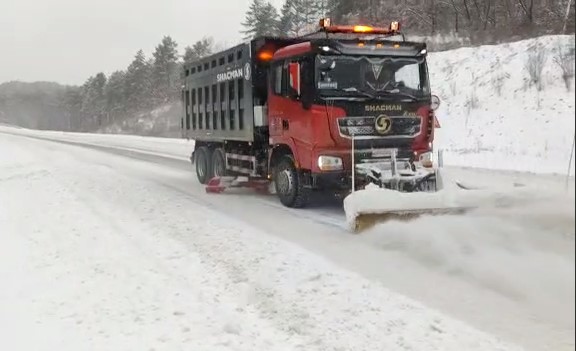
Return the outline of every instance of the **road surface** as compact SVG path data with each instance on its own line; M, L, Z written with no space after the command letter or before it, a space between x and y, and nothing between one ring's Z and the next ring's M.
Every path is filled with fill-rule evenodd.
M234 289L247 289L241 295L248 306L253 298L270 308L242 317L249 327L223 321L228 337L235 336L222 345L260 349L274 344L271 340L286 339L285 350L314 345L323 350L338 345L347 350L375 346L366 340L390 330L390 324L379 325L376 316L352 333L337 333L322 316L340 319L344 314L329 311L336 305L318 306L313 298L299 300L296 295L315 296L318 288L290 286L295 292L281 296L271 288L259 290L249 283L278 273L251 265L267 258L272 251L280 261L287 254L292 264L284 266L279 284L296 279L309 270L313 280L336 271L351 274L348 299L362 299L365 281L417 301L486 333L529 350L574 350L574 194L564 198L560 192L542 202L527 203L505 211L488 208L463 217L427 217L408 223L386 223L360 236L347 232L340 202L319 200L308 210L293 210L282 207L274 196L265 196L246 191L216 195L207 194L196 180L182 143L155 149L122 137L63 138L49 133L20 133L6 128L0 131L0 154L11 162L0 182L16 179L33 188L36 181L46 185L39 200L32 196L22 198L5 183L0 190L0 201L16 200L21 211L31 210L16 221L4 218L13 230L25 228L42 234L38 239L31 235L28 244L37 246L44 240L64 240L51 257L33 258L38 267L50 266L62 256L72 271L78 264L97 270L95 281L70 278L70 272L52 272L68 279L65 284L87 284L79 290L88 295L100 289L99 298L115 295L98 284L101 274L129 281L134 269L152 284L167 284L160 293L171 294L168 304L184 303L186 298L177 294L191 287L223 286L216 282L224 274L234 277L217 304L238 303ZM85 337L116 340L120 349L136 334L152 330L153 322L117 301L103 304L102 314L94 314L84 303L102 304L101 300L88 298L68 315L70 325L85 324L96 325L110 315L113 323L101 330L81 329ZM165 336L150 332L156 339L142 345L158 344L157 348L178 349L181 342L173 338L174 327L188 340L212 334L219 317L217 308L212 306L203 314L215 314L213 324L204 323L204 330L190 330L180 321L194 317L195 305L184 311L174 309ZM72 232L85 225L89 233L106 232L107 244L99 243L99 237L78 234L69 244L55 232L48 233L31 224L39 217L47 223L59 222ZM497 180L517 180L520 176L454 169L452 174L490 184ZM75 213L46 198L52 196L90 207L92 220L83 224L74 222ZM538 181L545 189L560 189L564 180L553 177L521 176L523 182ZM133 293L148 303L151 310L165 309L163 296L143 296L136 291L122 291L124 297ZM66 297L51 300L62 304L75 303L82 295L71 285ZM419 340L413 332L414 339L397 349L435 345L433 339ZM328 269L315 275L316 267L308 267L308 255L318 258ZM248 338L254 344L246 344L240 336L258 330L270 338ZM240 227L254 242L248 243L232 235L234 227ZM41 282L31 280L12 293L25 293ZM120 328L129 315L141 328ZM297 253L286 252L273 245L279 239ZM210 289L199 289L199 301L210 300ZM112 268L125 258L135 261L117 271ZM110 334L115 324L126 333L116 339ZM195 272L192 267L199 263L209 266L209 271ZM116 252L119 247L129 247L140 254ZM50 341L51 327L37 329ZM358 321L358 311L348 311L347 319ZM330 296L331 282L326 282L321 293ZM23 244L13 249L26 255L29 249ZM93 255L83 258L87 246L93 245ZM33 302L47 296L30 293ZM101 265L91 266L86 260L101 260ZM67 245L72 250L79 250L77 255L66 253ZM259 245L260 251L248 250L249 245ZM9 291L1 295L5 302L11 296ZM155 247L171 247L163 253ZM131 290L146 287L129 284ZM27 327L24 319L15 322ZM19 166L27 171L18 174ZM124 304L138 303L127 299ZM11 276L6 267L2 273ZM18 155L25 157L19 164Z

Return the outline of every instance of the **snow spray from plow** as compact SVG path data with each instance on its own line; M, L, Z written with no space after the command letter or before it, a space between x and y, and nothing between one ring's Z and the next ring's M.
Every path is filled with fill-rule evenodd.
M440 149L437 156L438 162L434 169L428 168L424 173L400 171L397 167L398 163L393 152L388 166L389 172L386 177L379 172L378 177L373 177L374 181L361 190L357 191L353 187L351 193L344 200L344 209L349 230L357 234L365 231L380 223L391 221L410 221L423 216L448 216L463 215L484 205L488 205L497 207L509 204L512 198L516 198L510 191L516 189L519 185L508 186L500 189L488 189L468 184L464 184L450 177L445 177L443 165L443 153ZM433 184L423 189L413 186L409 192L399 191L398 180L416 184L432 176ZM382 187L383 179L390 185L397 185L390 187ZM352 155L354 155L354 138L352 138ZM373 169L368 165L368 170L374 174ZM355 168L360 166L355 164Z
M466 185L456 181L451 181L450 186L435 192L404 193L392 190L375 187L370 187L354 192L344 199L344 205L348 228L355 233L361 233L381 223L392 221L408 221L423 216L453 216L462 215L484 208L509 208L517 205L535 200L535 194L534 189L530 189L521 184L514 184L488 188Z

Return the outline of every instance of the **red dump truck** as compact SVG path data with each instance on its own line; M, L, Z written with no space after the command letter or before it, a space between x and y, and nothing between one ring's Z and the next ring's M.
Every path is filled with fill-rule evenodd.
M329 19L322 19L318 31L299 38L261 37L185 65L185 81L182 92L183 106L183 137L196 140L190 160L195 167L198 180L211 192L220 192L228 187L245 186L273 189L283 204L289 207L305 207L313 190L343 195L372 183L385 188L406 192L435 191L436 179L432 157L435 123L434 111L439 105L439 99L431 94L427 64L427 47L425 43L407 41L397 21L385 28L361 25L351 26L332 25Z

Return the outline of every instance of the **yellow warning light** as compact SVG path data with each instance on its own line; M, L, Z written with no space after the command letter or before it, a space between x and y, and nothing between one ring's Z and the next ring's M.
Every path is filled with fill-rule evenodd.
M353 31L356 33L369 33L373 31L373 27L362 25L357 25L353 27Z
M262 51L258 53L258 58L263 61L268 61L272 59L273 57L273 53L269 51Z

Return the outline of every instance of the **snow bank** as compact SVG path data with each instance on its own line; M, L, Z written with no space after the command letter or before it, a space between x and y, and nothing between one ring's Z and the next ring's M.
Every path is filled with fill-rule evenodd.
M0 132L5 132L11 134L21 135L67 142L119 149L126 151L131 151L181 160L188 161L194 146L194 140L130 135L119 135L88 133L80 133L49 131L41 131L22 128L17 128L0 125Z
M569 92L562 78L562 72L555 61L560 46L566 51L574 50L574 36L545 36L539 38L499 45L464 48L431 54L429 60L432 89L443 101L437 115L442 127L437 132L437 149L444 149L444 161L448 165L546 173L566 174L574 137L575 111L574 80L571 80ZM526 65L532 53L543 50L546 59L542 73L542 92L530 83L530 77ZM570 171L574 175L574 162Z
M123 173L120 169L129 168L129 160L82 149L0 135L0 281L4 282L0 296L0 349L67 350L137 350L150 349L263 350L520 350L412 300L396 294L377 283L339 268L332 263L301 248L270 236L205 206L200 202L154 181L159 173L169 172L160 166L136 164L134 170Z

